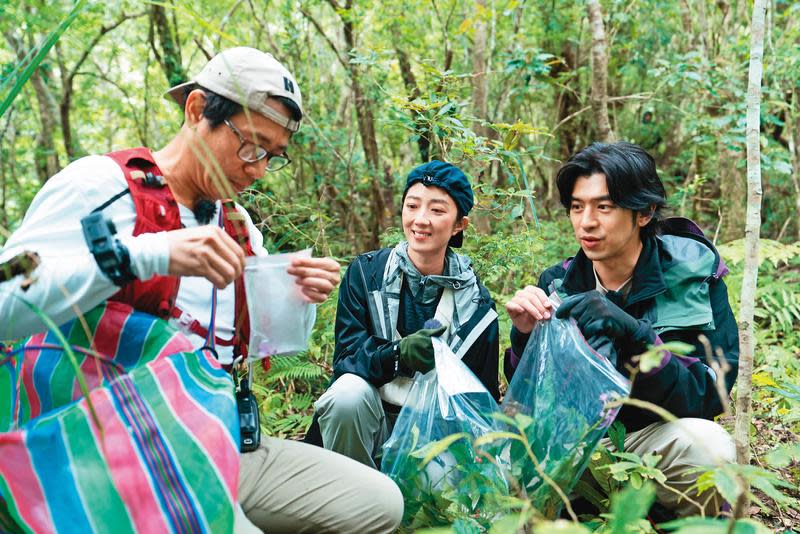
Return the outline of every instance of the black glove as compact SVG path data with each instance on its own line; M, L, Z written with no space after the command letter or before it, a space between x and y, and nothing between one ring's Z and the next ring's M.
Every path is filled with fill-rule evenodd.
M448 329L443 326L442 327L433 329L422 329L401 339L399 343L399 360L401 365L408 370L426 373L434 367L434 356L435 352L433 346L432 337L436 337L441 335Z
M607 336L600 335L595 337L586 338L586 341L594 351L606 358L615 368L617 364L617 352L613 340Z
M596 290L571 296L565 299L556 311L556 317L562 319L569 317L574 318L580 330L587 339L604 335L614 339L624 355L629 356L640 354L646 350L648 344L654 344L656 335L649 321L636 319L624 311Z

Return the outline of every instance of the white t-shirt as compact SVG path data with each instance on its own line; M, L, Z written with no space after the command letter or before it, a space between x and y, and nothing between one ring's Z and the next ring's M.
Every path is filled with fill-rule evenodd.
M26 302L34 305L59 325L76 316L76 309L85 313L115 294L119 289L103 274L89 250L83 236L80 220L94 209L128 187L122 170L116 162L105 156L88 156L75 161L47 181L32 202L18 230L14 232L0 252L0 263L21 252L30 250L39 254L42 263L32 274L35 281L26 292L20 288L23 278L19 276L0 285L0 339L17 339L45 330L46 326ZM132 269L139 279L146 280L155 275L168 275L169 245L162 232L132 236L136 217L134 202L130 195L124 195L102 212L114 222L119 239L129 248ZM207 327L210 317L210 307L213 285L207 279L199 277L182 277L176 302L177 306ZM233 334L235 299L234 283L217 293L216 333L218 338L229 339ZM267 255L261 235L244 209L237 205L237 210L244 216L255 255ZM199 226L191 210L180 205L181 223L186 227ZM217 347L221 362L228 363L232 360L232 347ZM188 335L197 347L202 346L205 340L193 334ZM315 314L315 307L310 306L310 313Z

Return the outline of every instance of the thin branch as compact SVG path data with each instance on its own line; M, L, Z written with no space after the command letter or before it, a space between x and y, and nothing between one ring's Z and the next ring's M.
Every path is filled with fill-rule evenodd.
M239 7L243 2L243 0L237 0L231 7L221 20L219 24L219 34L217 40L217 49L221 48L222 37L222 33L223 29L230 19L234 13ZM250 3L250 4L252 8L252 3Z
M710 342L704 334L699 334L698 339L704 347L707 364L714 372L716 377L715 384L716 390L723 408L724 415L730 415L730 399L727 390L725 379L726 374L732 369L720 348L715 353L712 349Z
M278 53L280 47L275 42L269 29L270 25L265 22L254 5L252 0L247 0L251 14L256 22L259 29L255 39L257 43L260 42L262 32L266 29L267 39L270 44L270 51L274 57L282 63L285 63L284 59Z
M651 100L653 93L646 92L635 94L611 97L607 98L609 102L616 102L628 100ZM552 134L562 126L579 115L591 109L591 106L585 106L561 120L550 132Z
M340 63L344 68L349 70L350 68L349 62L346 61L333 41L331 40L317 21L303 6L300 6L300 11L313 25L328 44Z
M144 16L146 13L143 12L131 15L122 14L118 19L108 26L103 25L98 33L84 50L77 62L73 66L65 78L65 90L71 90L73 80L78 71L93 49L106 34L120 26L125 21Z
M205 48L197 37L193 37L193 41L196 45L200 51L205 57L207 61L211 60L213 56L213 54L209 53Z
M146 124L144 121L140 122L137 118L138 109L132 102L131 96L124 87L112 79L95 63L98 70L98 72L83 71L76 73L76 76L84 76L97 78L111 85L121 92L125 98L127 104L131 111L131 115L136 126L137 131L139 134L140 140L144 141L146 133L145 130Z

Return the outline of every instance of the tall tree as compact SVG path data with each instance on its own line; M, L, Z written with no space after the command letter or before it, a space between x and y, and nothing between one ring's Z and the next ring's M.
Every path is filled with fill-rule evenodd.
M388 216L392 213L393 193L390 173L385 172L382 168L376 133L375 122L374 104L367 93L362 79L363 75L362 68L358 63L349 61L345 55L341 53L333 41L327 36L322 27L309 11L301 7L301 11L328 43L339 61L348 73L355 106L356 119L361 140L362 147L373 187L373 224L371 225L373 232L370 246L378 247L380 239L380 235L387 227ZM357 31L353 0L347 0L342 6L335 0L328 0L328 4L332 7L341 21L344 39L348 55L356 50L357 42Z
M735 438L738 463L746 465L750 464L750 429L752 417L752 375L755 338L753 324L759 260L759 240L760 236L762 191L761 184L760 116L761 110L761 86L763 70L763 60L766 4L766 0L755 0L752 14L750 56L747 96L746 134L747 152L747 211L745 233L745 263L742 285L739 323L740 345L739 372L737 386Z
M168 17L164 5L159 3L152 3L150 11L149 42L156 58L162 67L170 87L186 81L186 72L183 66L180 42L174 7L171 11L172 21Z
M608 111L608 58L606 34L602 11L599 0L587 0L587 6L592 32L592 82L591 103L597 130L598 137L605 142L613 142L614 136L610 123Z
M30 81L35 97L39 116L40 126L36 150L36 171L40 182L43 183L60 170L59 156L55 144L55 134L58 128L58 115L55 99L50 77L43 75L43 65L41 65L31 74ZM7 28L4 32L6 39L20 61L24 61L27 51L23 38ZM29 33L30 42L26 45L28 49L33 49L36 45L33 41L34 34Z
M800 114L797 109L800 104L800 89L796 88L792 91L791 105L788 113L786 123L786 134L788 142L788 147L792 169L791 174L792 183L795 197L794 201L795 211L794 217L795 221L797 234L796 237L800 241Z
M411 66L408 56L405 51L395 45L395 51L398 59L398 63L405 88L410 101L417 99L421 93ZM412 117L415 121L416 127L419 131L417 141L420 158L423 163L430 160L430 141L431 133L424 122Z
M475 0L476 13L473 28L472 67L472 100L473 112L480 121L486 121L488 117L488 106L489 88L487 72L487 30L486 17L487 9L485 0ZM479 135L488 136L490 130L482 124L473 128Z
M102 25L97 33L83 50L77 61L69 68L65 63L61 47L57 44L56 49L60 67L61 77L61 97L59 105L59 111L63 141L68 159L73 160L84 152L81 147L78 139L74 137L71 122L72 100L74 92L74 81L84 63L104 36L118 27L127 20L142 16L144 14L128 15L123 13L112 23Z

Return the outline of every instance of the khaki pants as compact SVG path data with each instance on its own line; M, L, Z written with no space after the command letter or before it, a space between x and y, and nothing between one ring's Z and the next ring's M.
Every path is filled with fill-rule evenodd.
M336 380L316 402L315 406L324 448L344 455L372 468L376 468L375 460L380 454L380 448L389 435L394 419L385 413L378 390L359 376L352 374L344 374Z
M262 437L262 443L256 451L242 454L240 458L239 499L244 515L239 511L236 516L234 531L238 533L256 533L262 530L269 533L353 533L391 533L400 523L403 512L403 499L399 489L393 481L381 473L343 456L315 446L288 440Z
M702 473L689 473L694 468L735 462L735 447L732 438L720 425L704 419L684 418L674 422L652 424L638 431L626 434L624 446L625 451L642 456L650 452L663 456L656 467L664 473L667 479L665 485L675 491L657 485L657 501L663 506L675 512L679 518L700 513L698 506L681 497L678 492L684 493L701 505L706 515L712 517L718 514L723 502L718 493L712 488L699 495L690 490ZM615 450L607 437L601 443L610 449Z

